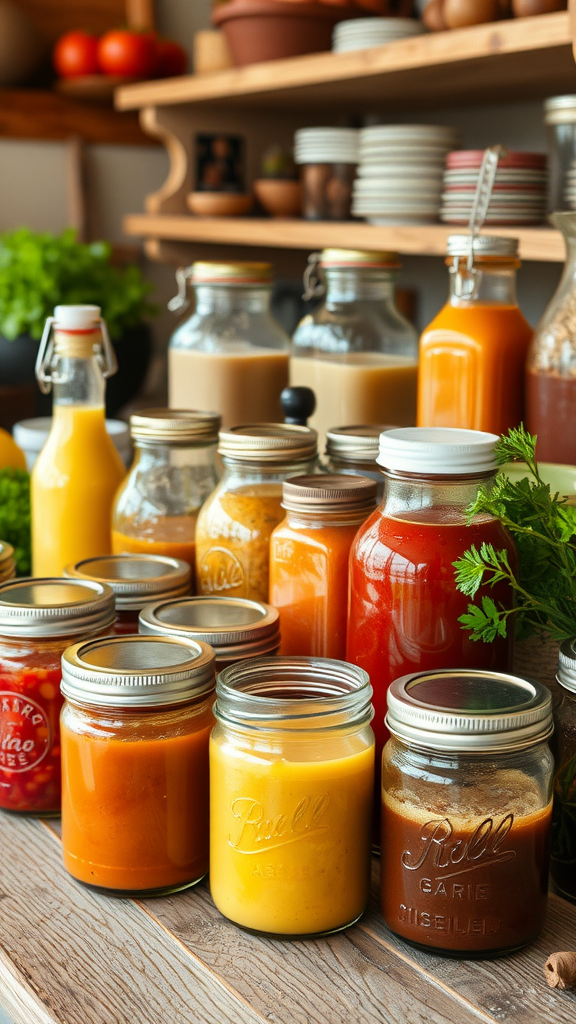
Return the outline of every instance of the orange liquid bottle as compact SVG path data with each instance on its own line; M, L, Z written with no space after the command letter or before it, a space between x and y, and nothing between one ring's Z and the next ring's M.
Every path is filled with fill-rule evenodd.
M516 304L515 285L516 271L519 265L516 239L481 236L475 241L473 267L468 266L470 240L468 236L453 236L448 240L451 292L448 302L424 332L421 340L417 419L418 426L472 429L499 434L520 423L524 416L524 377L526 357L533 331Z

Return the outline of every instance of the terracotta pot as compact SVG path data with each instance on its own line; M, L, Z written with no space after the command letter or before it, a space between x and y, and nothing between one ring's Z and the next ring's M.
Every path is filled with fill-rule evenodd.
M254 190L257 198L265 210L273 217L286 218L300 217L302 213L302 189L299 181L275 179L259 179L254 182Z
M331 49L333 28L339 21L361 16L366 13L357 7L318 3L288 2L281 0L230 0L214 9L212 16L213 23L223 29L235 64L239 66L265 61L286 58Z

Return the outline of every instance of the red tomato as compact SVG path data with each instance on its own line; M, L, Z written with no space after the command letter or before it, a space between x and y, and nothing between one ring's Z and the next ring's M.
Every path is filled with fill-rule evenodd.
M97 37L80 30L66 33L57 41L53 53L53 63L58 75L62 77L74 77L99 73L101 69L98 60L98 41Z
M185 74L188 68L188 55L182 46L178 43L174 41L166 39L159 39L157 42L158 64L156 70L157 77L168 77L181 75Z
M153 76L158 62L157 43L152 33L140 33L126 29L110 30L102 36L98 45L98 57L102 70L109 75L145 78Z

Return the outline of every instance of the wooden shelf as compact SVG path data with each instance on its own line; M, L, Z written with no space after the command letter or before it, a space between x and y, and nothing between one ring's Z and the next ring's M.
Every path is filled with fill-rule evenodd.
M494 100L541 97L564 91L575 91L576 83L569 12L565 11L537 17L517 19L405 39L371 49L340 54L322 53L286 60L267 62L203 76L186 76L169 80L136 84L120 88L116 95L117 108L122 110L183 104L233 105L315 109L330 106L336 115L347 111L377 110L485 103Z
M326 222L245 218L202 218L190 216L181 216L134 214L124 218L124 229L128 234L153 239L222 245L249 246L310 251L330 246L363 249L389 249L405 255L445 255L447 236L467 229L443 225L401 226L382 227L353 222ZM562 235L554 230L542 227L524 228L496 227L493 233L520 238L520 254L522 259L561 262L566 258Z
M108 106L73 100L48 90L17 88L1 88L0 93L0 138L62 140L78 134L87 142L138 145L158 144L156 140L141 129L137 114L131 112L121 113Z

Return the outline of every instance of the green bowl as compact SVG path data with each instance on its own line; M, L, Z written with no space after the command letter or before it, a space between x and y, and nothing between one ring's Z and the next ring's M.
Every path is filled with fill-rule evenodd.
M539 463L539 470L542 480L550 486L552 493L557 492L561 495L576 500L576 466L546 463ZM511 480L515 482L527 476L528 472L524 463L509 463L503 466L500 471L506 474Z

